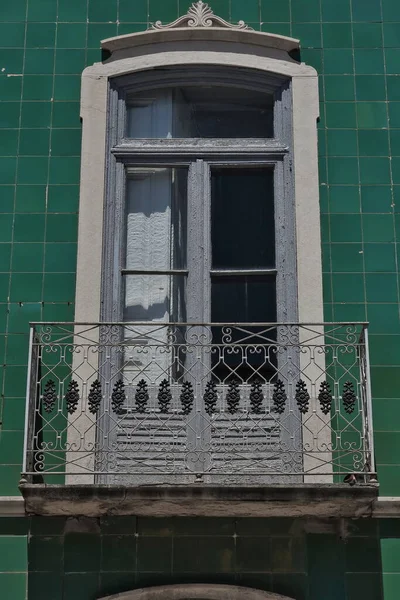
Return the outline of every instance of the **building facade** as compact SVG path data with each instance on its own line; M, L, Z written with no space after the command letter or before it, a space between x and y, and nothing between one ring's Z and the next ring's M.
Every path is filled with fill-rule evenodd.
M400 581L400 293L398 260L400 165L400 5L394 0L215 0L209 5L180 0L16 0L0 8L0 326L1 378L0 475L0 588L9 600L94 600L125 592L158 587L148 598L250 598L249 587L260 592L259 598L306 600L396 600Z

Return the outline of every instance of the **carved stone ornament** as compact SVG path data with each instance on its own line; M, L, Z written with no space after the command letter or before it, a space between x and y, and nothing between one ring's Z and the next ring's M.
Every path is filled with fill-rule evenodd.
M164 25L159 21L152 25L152 29L160 30L161 29L169 29L185 27L199 28L203 27L205 28L218 27L241 30L252 30L252 28L248 26L241 20L236 24L232 24L215 15L209 5L201 0L193 3L186 14L180 17L171 23Z

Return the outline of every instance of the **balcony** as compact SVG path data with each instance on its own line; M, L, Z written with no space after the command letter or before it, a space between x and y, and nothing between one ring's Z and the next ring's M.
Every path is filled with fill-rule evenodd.
M284 324L171 324L146 322L105 324L41 323L31 325L23 474L20 486L28 513L97 516L101 514L176 515L359 516L368 513L378 493L374 462L367 326L362 323Z

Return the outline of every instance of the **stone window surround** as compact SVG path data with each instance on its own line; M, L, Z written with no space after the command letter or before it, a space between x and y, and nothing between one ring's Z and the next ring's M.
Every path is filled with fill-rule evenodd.
M213 584L178 584L176 585L171 585L152 587L145 589L140 589L106 597L99 600L205 600L294 600L291 598L278 594L245 587Z
M154 30L112 38L102 43L103 48L112 52L111 57L103 63L97 63L85 69L82 76L81 114L83 125L76 303L75 322L99 322L101 310L101 273L102 267L104 202L107 177L106 164L109 90L110 79L164 66L214 65L220 67L239 67L268 74L279 74L291 79L292 101L296 242L298 285L298 319L304 323L320 323L323 319L317 149L318 77L314 69L291 58L287 52L298 48L298 40L281 36L247 30L228 29L217 27L196 29L186 27L178 29Z

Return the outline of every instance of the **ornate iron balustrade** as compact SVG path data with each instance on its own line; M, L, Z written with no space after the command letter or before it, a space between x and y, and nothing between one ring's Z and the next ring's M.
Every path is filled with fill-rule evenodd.
M196 324L128 323L110 324L38 323L31 326L24 457L24 477L29 481L55 483L122 483L126 484L199 482L224 484L313 483L340 482L344 480L375 481L367 328L365 324L328 323L320 324Z

